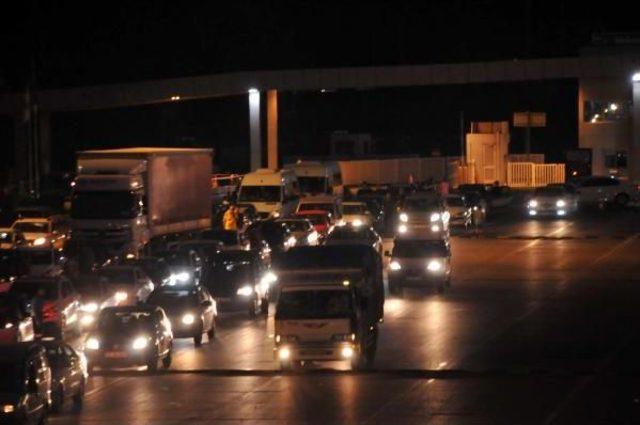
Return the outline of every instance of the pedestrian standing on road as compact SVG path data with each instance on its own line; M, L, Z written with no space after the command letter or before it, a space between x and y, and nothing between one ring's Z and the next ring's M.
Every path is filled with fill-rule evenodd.
M223 217L223 226L224 230L230 230L237 231L238 227L237 225L238 221L238 211L236 205L231 205L224 214Z

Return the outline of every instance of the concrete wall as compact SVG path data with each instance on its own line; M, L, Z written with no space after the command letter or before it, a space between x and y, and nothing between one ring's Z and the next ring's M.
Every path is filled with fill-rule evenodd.
M630 115L625 121L592 123L584 121L584 107L585 101L614 101L621 104L631 101L631 84L629 79L619 78L615 79L605 78L582 78L580 82L578 101L578 113L579 147L592 149L592 173L598 175L607 175L609 171L605 164L605 154L620 151L630 152L630 144L632 136L632 120Z

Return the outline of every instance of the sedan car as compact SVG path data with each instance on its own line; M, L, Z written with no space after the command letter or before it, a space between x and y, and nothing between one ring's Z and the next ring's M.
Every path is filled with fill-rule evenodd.
M297 218L301 218L309 220L312 224L317 233L320 235L320 239L325 238L328 233L330 233L334 226L333 225L331 219L331 215L329 212L322 210L306 210L298 212L295 216Z
M0 345L0 406L0 424L26 424L33 425L46 423L48 408L51 404L51 372L44 348L39 344L31 342L26 342L17 344Z
M144 302L155 287L150 277L146 274L142 268L134 265L110 265L97 270L95 277L95 281L107 288L108 295L114 297L113 302L109 302L110 306L129 304L131 305L140 302Z
M442 292L450 284L451 264L451 254L448 242L444 240L433 240L417 239L395 238L392 253L384 253L391 257L389 267L389 291L394 294L400 292L402 288L410 286L417 287L422 287L428 284L435 284L438 292Z
M401 237L415 238L444 239L448 238L449 234L449 224L450 214L446 209L439 195L432 193L424 192L410 195L402 202L399 209L398 220L397 235Z
M59 412L63 410L64 404L68 400L72 401L74 409L78 410L82 407L84 398L87 376L88 378L86 358L67 343L58 341L43 341L42 344L45 348L48 361L51 369L52 377L51 409L55 412Z
M26 303L22 302L17 298L9 295L0 293L0 343L4 344L11 343L15 343L29 341L33 341L35 336L34 325L32 317L26 312Z
M215 301L206 289L197 285L177 285L165 285L154 290L149 297L146 303L150 305L161 307L169 318L174 338L193 338L195 345L199 347L202 343L202 336L205 332L211 341L215 334L215 317L217 313Z
M88 370L91 374L95 367L110 367L147 366L148 371L153 372L157 370L158 362L162 360L162 364L165 369L170 367L172 359L173 336L170 322L162 308L154 306L139 305L135 306L111 307L103 309L99 315L95 331L90 334L85 342L85 352L88 358Z
M450 215L450 220L449 222L451 226L461 226L466 229L472 224L473 210L468 204L464 195L454 194L449 194L446 199L446 203L447 209Z
M63 225L61 220L53 217L47 218L24 218L16 220L13 224L11 228L15 231L21 232L24 236L26 245L35 247L42 246L50 246L56 248L63 248L66 237L67 229Z
M637 188L631 183L622 181L614 176L591 176L585 178L579 179L574 182L574 186L578 189L579 201L582 204L615 204L621 206L626 206L629 202L637 199L638 195Z
M343 226L335 229L327 236L324 245L330 246L339 245L365 245L373 247L380 255L382 258L383 252L383 244L382 239L378 233L371 227L365 227Z
M233 230L213 229L203 230L199 235L197 239L217 241L221 242L224 249L235 249L239 248L244 249L249 249L250 244L247 237L242 233Z
M35 321L36 333L48 335L61 339L68 333L79 334L80 330L79 316L80 300L79 295L70 281L62 275L48 278L38 277L24 277L17 280L12 284L8 292L9 295L28 303Z
M578 209L578 196L575 190L570 187L559 185L551 185L545 187L537 188L532 197L527 204L527 214L531 217L546 215L557 216L561 217L575 213Z
M266 314L269 306L269 294L271 285L275 283L276 277L269 269L268 265L257 251L233 250L219 252L216 256L212 266L213 284L208 288L216 300L222 304L230 304L246 309L251 317L255 317L259 313Z
M283 218L281 219L277 219L276 222L284 223L292 234L296 239L296 246L313 246L318 245L320 237L319 233L314 228L312 224L309 220L302 218Z
M374 219L365 202L350 201L342 203L343 211L343 219L346 224L356 227L362 226L367 227L372 227L374 224Z
M10 250L27 242L21 232L10 228L0 228L0 249L5 250Z
M262 244L266 242L271 251L281 252L289 249L297 244L297 239L292 235L290 230L285 224L271 220L265 220L252 223L245 232L251 244L251 248L256 247L260 249Z

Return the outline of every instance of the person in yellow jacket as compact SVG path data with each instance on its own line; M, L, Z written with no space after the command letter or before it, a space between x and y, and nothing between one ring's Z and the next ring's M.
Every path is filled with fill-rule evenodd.
M231 205L223 215L223 226L224 230L230 230L237 231L238 211L237 207L235 205Z

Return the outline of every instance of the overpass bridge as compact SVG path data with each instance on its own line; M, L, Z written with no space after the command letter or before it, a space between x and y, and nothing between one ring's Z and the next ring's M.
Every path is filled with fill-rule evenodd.
M604 154L611 149L627 152L633 178L640 179L640 81L632 82L632 75L640 70L640 55L635 52L617 51L574 57L445 64L242 72L72 88L42 90L32 94L16 93L0 95L0 114L14 117L16 164L28 163L29 140L33 140L42 160L34 166L47 175L51 150L50 125L51 113L69 111L94 110L145 105L238 95L247 95L252 169L262 165L261 142L260 104L265 93L267 106L267 163L269 167L277 167L278 149L278 91L309 91L349 89L368 89L415 86L454 85L563 79L577 79L579 84L578 105L579 146L594 149L594 173L604 172ZM621 103L634 102L627 121L607 123L584 122L584 104L593 100L614 100ZM33 122L37 123L37 136L32 138ZM27 173L22 169L17 175L24 177ZM25 112L36 109L37 114Z

